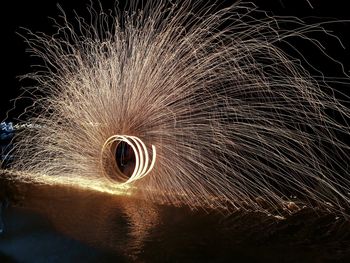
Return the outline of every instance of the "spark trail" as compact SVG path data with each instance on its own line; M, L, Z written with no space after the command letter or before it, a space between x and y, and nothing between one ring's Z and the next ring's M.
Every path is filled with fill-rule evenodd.
M272 17L249 4L238 3L221 9L214 5L185 0L171 3L164 1L147 1L139 10L137 1L133 1L125 12L116 11L107 13L91 9L91 23L78 16L72 25L62 10L61 22L56 21L57 33L53 35L26 33L26 39L32 53L42 59L42 67L27 76L37 82L37 87L27 89L34 103L21 117L42 128L25 130L16 136L14 151L16 158L10 169L26 180L78 184L82 182L103 182L103 186L119 187L127 185L146 199L174 204L184 204L193 207L216 207L230 210L243 209L262 211L283 209L295 197L307 206L318 207L347 215L350 201L349 148L344 139L350 134L348 123L350 112L341 100L336 98L337 91L332 86L339 82L349 82L349 78L335 79L327 78L321 73L311 73L302 52L290 43L293 38L303 39L327 57L320 41L308 36L316 33L338 40L319 23L308 24L299 19L290 17ZM134 162L130 162L132 173L123 174L121 164L120 143L130 138L139 138L124 145L132 148L131 157L138 160L139 169ZM301 62L284 51L280 44L288 45L300 55ZM335 119L330 112L340 116Z

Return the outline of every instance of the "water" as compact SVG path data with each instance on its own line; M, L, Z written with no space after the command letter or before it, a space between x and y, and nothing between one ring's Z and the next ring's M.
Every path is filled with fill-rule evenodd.
M350 262L350 223L331 215L304 210L285 220L281 220L256 213L236 213L232 215L223 214L217 211L192 211L188 208L153 204L144 200L54 186L17 185L11 193L16 199L9 208L3 210L4 231L0 236L0 262Z

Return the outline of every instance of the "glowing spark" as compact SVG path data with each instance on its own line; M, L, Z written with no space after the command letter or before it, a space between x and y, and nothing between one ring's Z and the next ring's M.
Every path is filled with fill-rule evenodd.
M28 33L27 41L34 55L43 59L43 66L28 76L36 81L37 87L28 89L28 96L33 98L33 106L27 109L21 118L32 124L30 129L25 128L16 135L12 155L16 157L10 169L19 173L20 179L46 183L72 184L113 192L124 188L149 200L193 206L241 209L250 209L257 211L292 209L290 202L302 201L306 206L316 206L338 213L347 214L350 207L349 148L345 141L350 135L349 119L350 111L336 95L346 100L350 99L330 86L340 83L349 85L349 78L346 74L342 79L327 78L308 63L301 50L291 44L296 37L315 47L314 51L329 57L320 42L313 37L321 34L326 38L339 39L323 27L326 23L309 25L297 18L273 18L249 4L238 3L223 9L211 4L201 5L194 1L151 1L136 10L136 0L126 12L109 15L102 11L93 13L91 19L77 18L77 25L70 24L63 12L61 25L56 21L57 33L52 35ZM119 169L116 150L119 144L131 147L135 158L135 166L131 176ZM299 57L293 58L282 49L283 44L291 47ZM151 157L147 147L153 147Z
M135 190L132 186L128 185L115 184L113 185L109 183L104 180L98 179L97 180L82 176L78 176L70 177L66 176L54 177L49 175L43 174L29 174L24 172L20 172L12 170L1 170L12 176L16 176L17 178L31 183L35 183L49 185L57 185L66 186L74 188L91 190L99 192L111 194L116 195L131 195Z

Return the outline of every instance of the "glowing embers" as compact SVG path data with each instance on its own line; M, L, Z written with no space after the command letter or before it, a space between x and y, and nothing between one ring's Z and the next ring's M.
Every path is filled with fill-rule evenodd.
M103 145L101 153L101 164L102 170L106 178L121 185L129 184L144 177L153 169L156 158L156 149L154 145L152 145L152 152L150 156L146 146L141 139L135 136L121 135L114 135L109 137Z

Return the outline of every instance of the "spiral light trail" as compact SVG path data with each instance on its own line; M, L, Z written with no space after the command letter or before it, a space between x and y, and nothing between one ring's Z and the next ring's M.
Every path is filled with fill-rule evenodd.
M142 178L148 174L153 168L155 164L156 158L156 149L154 145L152 145L152 158L150 162L150 160L147 148L143 142L139 138L135 136L119 135L114 135L109 137L103 145L101 153L101 168L106 178L110 179L114 182L118 181L118 178L124 177L123 173L117 168L112 170L116 173L111 175L105 172L105 167L104 156L106 148L110 147L113 142L126 142L132 149L136 159L135 163L135 167L132 175L123 182L118 182L121 186L130 184L131 183Z

